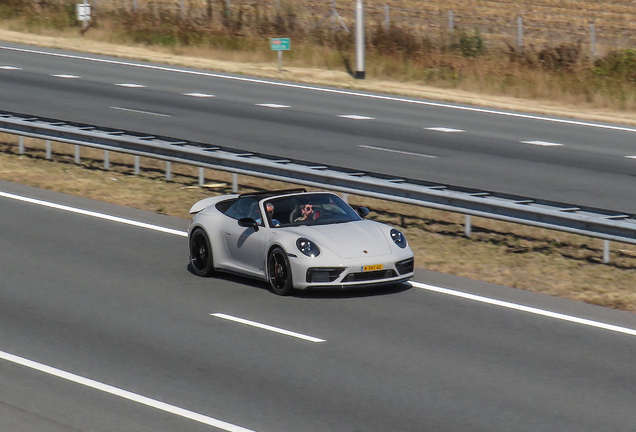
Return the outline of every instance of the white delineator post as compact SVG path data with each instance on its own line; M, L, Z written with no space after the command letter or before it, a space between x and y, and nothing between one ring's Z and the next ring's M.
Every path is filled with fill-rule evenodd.
M77 20L82 23L82 34L88 29L88 25L90 20L90 5L88 4L88 0L83 0L83 2L76 4L76 14Z
M364 8L362 0L356 0L356 64L356 74L355 78L360 79L365 79L365 46L364 23Z

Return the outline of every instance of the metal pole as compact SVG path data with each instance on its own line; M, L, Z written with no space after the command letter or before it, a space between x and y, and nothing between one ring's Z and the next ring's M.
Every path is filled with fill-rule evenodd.
M23 136L19 136L18 145L18 151L20 155L24 154L24 138Z
M595 25L593 22L590 26L591 34L591 55L593 60L596 56L596 52L595 47L596 43L595 32Z
M133 0L133 12L138 12L138 0Z
M449 31L452 32L454 31L454 23L453 10L449 10L449 21L448 25L449 27Z
M74 148L74 161L76 164L80 164L81 160L80 159L80 147L79 145L75 145Z
M603 263L605 264L609 264L610 262L610 241L608 240L603 240Z
M109 170L110 169L109 156L109 152L110 151L106 150L104 152L104 168L105 170Z
M364 23L364 11L363 0L356 0L356 74L355 78L360 79L365 79L365 46Z
M46 140L46 159L49 159L49 161L52 157L51 142L50 140Z
M385 30L388 34L390 27L390 14L389 5L385 3L385 8L384 6L385 12Z
M523 51L523 36L522 17L518 15L518 54L521 55Z
M281 71L282 71L282 60L283 54L282 50L278 50L278 70Z
M238 174L234 173L232 173L232 192L234 193L238 193Z
M170 161L166 161L166 181L171 181L171 163Z
M335 31L335 22L337 14L336 5L336 0L332 0L331 15L331 30L333 34Z
M470 238L472 234L472 229L471 216L469 215L465 215L465 227L464 231L465 237Z
M199 186L203 186L205 183L205 177L204 168L199 168Z
M140 173L140 157L138 156L134 156L134 173L135 175L139 175Z
M346 193L342 193L342 200L346 203L348 203L348 194Z

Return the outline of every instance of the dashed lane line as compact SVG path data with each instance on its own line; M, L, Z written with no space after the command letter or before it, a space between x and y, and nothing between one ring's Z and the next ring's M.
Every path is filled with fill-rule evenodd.
M549 147L554 146L563 146L563 144L550 142L542 141L520 141L521 143L539 146Z
M145 88L146 86L141 84L131 83L119 83L114 85L127 88Z
M462 133L466 131L464 130L456 129L444 127L427 127L423 129L434 131L435 131L447 133Z
M200 98L213 98L217 97L214 95L203 93L199 93L196 92L192 93L182 93L183 95L188 96Z
M375 119L374 117L370 117L366 116L352 114L348 114L346 115L338 115L338 117L343 118L358 120L371 120Z
M286 330L276 327L241 318L221 313L214 313L209 315L219 318L243 324L254 327L289 336L317 343L324 342L326 340Z
M292 106L279 104L271 103L257 103L259 104L255 104L255 105L263 107L274 108L289 108Z
M399 150L385 148L372 146L368 145L360 145L357 147L368 149L387 152L407 155L410 156L422 157L427 158L438 158L438 156L429 155L425 154L418 153Z
M131 109L120 107L110 107L111 109L129 112L137 113L156 116L165 117L172 117L171 115L159 113L145 111L139 110Z
M68 74L52 74L51 76L53 77L67 79L77 79L81 78L80 76Z

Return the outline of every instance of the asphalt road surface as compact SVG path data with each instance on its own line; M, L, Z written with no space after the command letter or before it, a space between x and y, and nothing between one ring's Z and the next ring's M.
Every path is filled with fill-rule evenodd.
M636 128L486 109L475 107L304 85L170 66L1 42L0 47L0 110L10 111L168 136L350 168L486 190L636 214L636 190L633 185L636 172Z
M275 296L264 284L237 277L199 278L187 271L186 221L0 181L0 431L58 432L79 431L256 431L260 432L513 431L633 431L636 427L636 330L636 315L419 270L412 285L356 292L303 293L290 297ZM236 322L236 318L258 323L262 327ZM284 334L262 326L271 326L294 334ZM132 220L154 226L130 225Z

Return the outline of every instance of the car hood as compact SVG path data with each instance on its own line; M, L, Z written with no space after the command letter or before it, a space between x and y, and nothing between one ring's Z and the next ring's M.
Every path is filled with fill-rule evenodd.
M306 237L313 241L321 248L327 248L337 255L342 258L372 257L391 254L391 248L380 224L373 221L356 221L352 222L323 225L307 226L298 227L292 231L300 237Z

